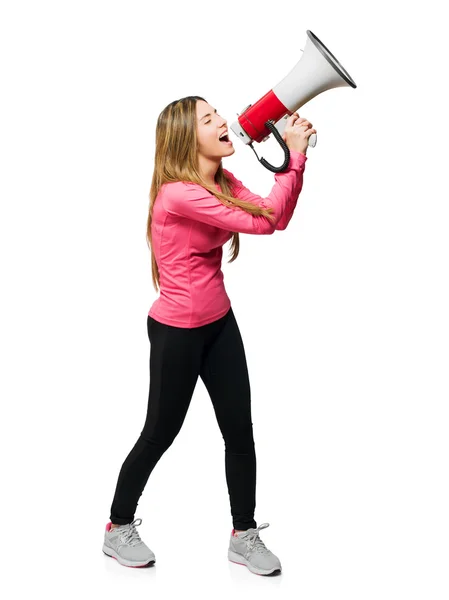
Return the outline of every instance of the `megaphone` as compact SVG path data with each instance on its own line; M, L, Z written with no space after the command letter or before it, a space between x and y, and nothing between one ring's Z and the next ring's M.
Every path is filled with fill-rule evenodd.
M289 164L290 154L289 150L281 135L284 130L288 117L310 100L321 93L332 88L350 86L356 89L356 84L341 64L322 42L311 31L307 30L308 37L301 58L287 76L255 103L244 108L241 114L237 113L239 119L233 123L230 128L239 139L252 148L260 162L268 169L274 172L280 172L285 170ZM274 167L263 158L259 159L253 147L253 142L262 142L267 139L272 132L284 151L285 155L284 163L279 167ZM315 133L308 138L308 145L314 147L317 139Z

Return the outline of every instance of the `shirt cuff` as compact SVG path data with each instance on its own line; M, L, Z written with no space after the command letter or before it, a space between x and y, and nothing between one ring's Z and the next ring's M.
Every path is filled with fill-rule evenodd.
M290 150L290 157L292 157L295 159L299 159L299 162L304 164L307 161L308 157L304 154L298 151Z

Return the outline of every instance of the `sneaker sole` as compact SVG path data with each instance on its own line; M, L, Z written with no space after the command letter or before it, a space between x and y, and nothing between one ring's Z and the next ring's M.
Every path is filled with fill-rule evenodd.
M121 557L111 548L105 544L104 544L102 549L105 554L117 560L121 565L129 567L142 567L147 566L155 562L155 557L151 559L144 561L132 561L125 559Z
M250 564L245 558L245 557L231 550L228 550L228 558L231 562L245 566L252 572L259 575L267 575L277 571L281 572L283 568L276 567L269 569L262 569Z

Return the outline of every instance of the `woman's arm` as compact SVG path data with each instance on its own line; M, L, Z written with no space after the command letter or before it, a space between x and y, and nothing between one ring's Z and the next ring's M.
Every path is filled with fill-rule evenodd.
M303 186L303 174L307 157L302 153L290 150L290 159L288 168L289 170L296 165L302 168L297 179L297 185L289 194L287 191L288 199L285 208L280 218L275 225L275 230L285 230L293 215L294 210L297 204L298 198ZM265 199L258 195L253 193L247 188L229 170L222 169L229 177L233 184L234 194L237 198L251 202L262 207L267 207Z
M162 195L163 206L168 213L206 223L229 231L253 234L272 234L278 226L286 209L290 209L289 205L296 201L303 175L305 160L305 156L297 152L291 152L289 166L286 171L274 174L275 182L269 195L265 198L243 191L243 184L234 178L237 186L233 194L238 197L237 193L251 194L250 200L265 208L272 207L274 211L272 215L273 221L263 216L255 216L237 207L229 207L224 205L213 195L200 185L188 182L176 182L165 184Z

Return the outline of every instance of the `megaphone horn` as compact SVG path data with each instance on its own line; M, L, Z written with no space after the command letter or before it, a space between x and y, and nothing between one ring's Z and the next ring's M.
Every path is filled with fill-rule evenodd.
M247 106L230 127L240 140L249 145L255 151L252 145L254 141L259 142L265 141L272 132L284 150L285 159L281 167L275 167L269 164L264 158L258 159L264 166L274 172L286 170L290 156L289 150L281 136L284 130L287 118L310 100L325 91L333 88L349 86L356 89L355 82L337 59L311 30L307 30L307 40L301 58L287 76L255 103ZM307 141L313 148L316 144L316 134L312 134Z

